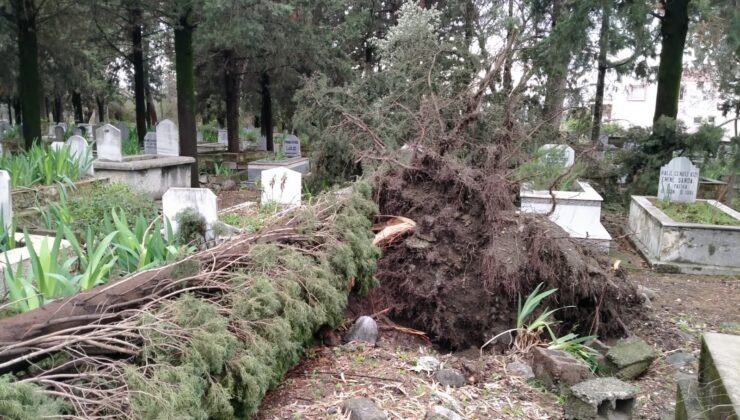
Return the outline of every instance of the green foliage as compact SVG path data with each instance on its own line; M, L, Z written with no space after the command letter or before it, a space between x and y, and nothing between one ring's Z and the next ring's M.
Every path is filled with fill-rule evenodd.
M175 216L176 222L177 220L178 231L176 235L178 244L192 244L199 243L205 240L206 235L207 225L204 217L198 213L195 209L187 208L180 212Z
M227 165L222 162L214 162L213 168L214 170L214 174L218 176L228 176L233 175L234 171L231 167Z
M220 216L221 221L232 226L239 228L249 233L253 233L262 229L281 207L278 203L272 202L258 206L255 211L248 214L236 213L228 213Z
M526 330L532 332L540 331L545 328L549 329L549 322L546 320L557 310L549 310L546 308L537 318L530 322L529 320L537 307L543 300L557 291L557 289L552 289L540 292L543 285L541 282L528 297L522 306L521 297L519 298L517 316L517 330Z
M706 159L716 156L723 134L722 128L703 124L695 133L688 133L683 124L667 117L661 117L655 124L652 131L644 128L631 128L627 135L628 141L635 142L635 147L623 150L617 155L615 162L621 165L622 175L628 175L631 181L629 188L632 195L657 195L658 181L660 167L666 164L675 156L701 156Z
M58 183L68 185L76 181L85 174L92 164L92 156L72 156L70 147L66 145L56 150L44 145L35 144L31 149L13 154L3 154L0 158L0 168L10 172L12 188L29 187L40 184L47 185Z
M135 127L129 127L129 134L127 139L123 139L121 147L122 147L122 155L137 155L141 154L141 148L139 142L137 128Z
M516 179L529 184L531 189L538 190L547 190L554 184L554 190L567 191L573 191L577 189L576 181L584 176L588 165L582 161L577 160L572 167L565 168L560 162L564 156L565 151L558 149L552 149L548 151L538 151L531 160L525 162L516 169ZM563 175L556 184L555 181Z
M353 274L359 284L371 284L376 260L380 253L372 244L371 219L377 211L369 197L370 187L362 183L347 204L339 210L336 222L324 236L331 239L320 249L307 254L289 245L271 244L256 244L247 251L252 267L244 272L233 272L222 279L233 288L221 299L227 310L221 310L209 301L186 294L161 308L161 315L154 314L143 320L144 347L139 363L148 365L147 369L129 368L125 371L134 418L249 418L255 414L265 393L279 383L280 378L298 361L304 346L312 340L315 332L323 325L336 326L342 321L347 299L347 283ZM301 219L307 234L317 229L310 215L302 215ZM179 334L183 339L173 344L172 334Z
M0 418L11 420L33 420L63 415L68 414L71 410L71 406L63 400L51 397L44 393L42 389L35 385L30 383L17 382L12 375L2 375L0 378Z
M208 143L216 143L218 140L218 129L216 126L208 125L203 125L200 130L202 137L203 142Z
M740 226L740 220L736 219L719 209L705 202L698 201L693 203L673 203L662 200L658 200L654 203L658 208L671 218L677 222L735 226Z
M17 247L15 236L16 228L15 220L12 220L9 229L5 229L5 224L2 216L0 213L0 253L2 253Z

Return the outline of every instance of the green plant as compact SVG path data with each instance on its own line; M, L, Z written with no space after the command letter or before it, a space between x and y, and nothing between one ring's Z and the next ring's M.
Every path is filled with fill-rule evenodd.
M0 158L0 168L9 171L11 178L11 183L14 188L23 187L30 187L37 184L50 185L56 183L68 185L76 181L89 170L92 164L91 154L80 156L72 154L70 146L65 145L57 149L37 144L29 150L20 152L12 155L4 153Z
M175 216L176 222L177 220L178 231L176 235L177 242L181 244L193 244L205 240L207 228L205 218L192 208L186 208L180 212Z
M129 129L129 135L127 139L123 139L122 145L122 155L136 155L141 154L141 148L139 143L138 134L136 127L134 127Z
M572 167L564 168L560 160L565 157L563 151L556 149L552 149L546 153L543 151L538 151L533 158L519 166L516 170L516 178L521 182L529 183L530 187L535 190L548 190L554 183L554 189L562 191L572 191L576 186L575 181L586 173L587 165L581 161L576 161Z
M740 221L734 218L720 209L706 202L682 203L673 203L666 200L656 200L655 205L668 216L674 220L679 222L717 225L736 226L740 226Z
M4 217L0 213L0 253L16 248L17 244L15 236L16 228L15 220L12 220L10 225L8 229L5 228Z
M109 234L99 242L95 242L90 233L86 243L87 253L83 252L72 231L65 227L65 235L67 239L76 253L80 264L80 269L81 273L72 278L73 282L78 285L81 290L87 290L97 285L106 283L111 270L116 263L117 258L111 254L109 247L117 232L113 232Z
M179 254L178 248L168 241L163 234L160 224L156 218L152 223L148 223L145 218L140 215L136 218L133 229L129 229L129 225L124 214L119 215L112 209L112 217L114 226L112 230L115 235L113 243L114 253L118 258L119 264L122 270L128 273L147 269L173 259ZM173 238L171 226L166 223L167 238Z
M221 161L216 161L213 165L214 174L218 176L228 176L233 175L234 171L230 166L226 165Z

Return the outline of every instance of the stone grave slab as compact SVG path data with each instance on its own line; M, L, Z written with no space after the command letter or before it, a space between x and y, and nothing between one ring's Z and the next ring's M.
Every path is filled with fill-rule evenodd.
M279 167L262 171L261 178L262 193L261 198L261 203L264 204L271 202L276 202L280 204L292 206L299 206L301 203L302 181L300 172L289 169Z
M96 129L95 134L97 149L97 159L102 160L121 162L123 159L122 150L121 135L120 131L115 127L109 124L106 124Z
M169 188L162 198L163 217L170 222L173 233L177 233L178 229L178 224L176 218L179 213L186 209L191 208L204 217L207 227L206 240L213 239L212 227L218 220L217 196L210 189L206 188Z
M296 135L291 134L286 136L283 142L283 152L286 158L292 158L301 156L301 145L300 140Z
M540 162L544 164L557 164L567 168L572 166L575 162L575 152L573 148L567 145L561 144L546 144L539 148L541 155Z
M661 167L659 184L658 189L658 199L681 203L692 203L696 201L699 181L699 170L687 157L675 157L666 165Z
M146 132L144 139L144 154L149 155L157 155L157 138L155 132Z
M174 122L168 119L165 119L158 123L156 127L156 133L157 155L168 156L180 156L179 139L179 134L178 129Z

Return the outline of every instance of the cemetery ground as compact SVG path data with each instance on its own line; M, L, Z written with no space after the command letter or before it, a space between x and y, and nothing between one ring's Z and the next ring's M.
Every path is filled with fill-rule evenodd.
M366 397L375 401L391 419L422 419L431 406L447 406L456 399L467 419L558 419L563 417L565 395L547 390L536 380L527 380L506 366L521 356L482 354L476 347L465 351L451 351L431 344L422 331L404 328L384 316L387 309L367 301L354 302L348 310L346 322L332 335L325 335L323 343L308 349L300 364L293 369L279 387L267 395L261 407L259 419L282 419L347 418L341 412L342 402L354 397ZM710 332L740 334L740 282L737 278L656 273L648 269L640 256L628 240L617 237L615 249L610 254L612 261L618 259L627 266L630 278L649 295L650 304L641 309L643 315L628 325L630 332L644 339L657 351L657 357L647 372L635 381L638 388L634 419L672 419L676 398L676 372L696 375L701 333ZM381 327L377 347L342 344L339 340L356 316L374 312ZM466 384L459 388L440 386L431 373L412 371L423 356L434 356L446 366L465 374ZM610 213L605 218L610 230L619 223L626 225L625 215Z

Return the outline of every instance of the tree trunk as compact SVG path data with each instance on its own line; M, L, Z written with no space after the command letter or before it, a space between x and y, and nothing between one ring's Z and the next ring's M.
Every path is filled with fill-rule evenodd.
M97 97L96 95L96 102L98 114L98 119L101 123L105 121L105 101L103 97L98 95Z
M513 89L512 71L513 57L512 53L506 60L503 71L503 88L504 92L507 96L511 93ZM510 21L513 19L513 0L508 0L508 13L507 15ZM511 38L513 37L513 28L508 28L506 37L507 45L511 42Z
M82 103L81 94L77 91L73 91L71 97L72 95L72 100L74 111L74 117L75 123L83 123L83 116Z
M130 10L131 18L131 29L132 45L133 49L132 54L132 58L134 73L134 89L135 105L136 123L138 140L140 145L144 145L144 137L147 131L146 120L145 92L144 81L144 63L143 54L141 18L142 11L137 5Z
M41 141L41 82L38 61L38 44L36 22L36 12L33 0L17 0L16 10L18 34L19 60L19 84L18 89L22 114L24 144L27 150L35 143Z
M691 0L672 0L663 2L665 12L661 22L661 34L662 38L660 60L657 78L658 82L654 118L655 123L662 115L675 119L677 115L682 71L682 61L689 20L688 13L688 5Z
M197 159L197 143L195 113L194 70L193 34L194 28L190 22L190 12L189 8L180 18L177 26L174 31L175 39L175 56L178 118L180 142L180 155L185 156L190 156L196 159L191 168L191 187L196 188L200 186Z
M15 122L15 125L19 125L22 124L22 106L21 101L19 97L16 97L13 101L13 106Z
M266 147L268 151L274 151L273 132L273 120L270 87L270 78L266 71L262 73L260 82L261 88L261 110L260 121L262 129L260 130L266 139Z
M150 87L147 84L146 89L146 97L147 119L147 123L150 129L154 129L158 122L158 116L156 110L156 106L152 96Z
M546 85L546 94L544 108L544 116L547 123L551 128L552 132L557 133L560 129L564 107L565 94L567 83L568 66L570 62L570 51L560 54L554 62L550 64ZM560 19L564 0L553 0L552 23L552 29L554 30Z
M62 122L63 118L63 105L62 100L60 95L56 95L54 99L53 119L55 123L59 123Z
M591 141L595 144L599 139L601 127L603 111L603 104L605 85L605 78L608 62L607 63L608 34L610 22L611 6L605 1L602 8L602 18L599 39L598 65L596 90L594 102Z
M224 71L225 91L226 113L226 126L228 133L228 151L231 153L239 153L240 149L239 144L239 108L241 80L240 67L238 64L238 59L235 55L233 50L226 50L224 53Z

